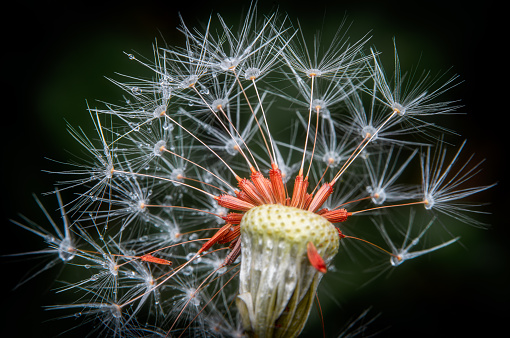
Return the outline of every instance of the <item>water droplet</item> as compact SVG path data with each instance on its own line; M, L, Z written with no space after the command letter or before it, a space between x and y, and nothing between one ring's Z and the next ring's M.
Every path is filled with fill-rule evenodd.
M390 263L392 266L396 266L400 265L403 261L402 257L399 255L397 256L392 256L390 259Z
M133 60L137 58L132 54L128 54L128 58L131 60Z
M55 241L55 237L54 237L50 235L46 235L45 237L44 235L44 240L49 243L54 243Z
M174 128L174 127L173 123L169 122L166 118L162 126L164 130L172 131Z
M181 270L183 275L188 276L190 276L193 272L193 268L190 266L189 266L185 267L185 268Z
M119 306L117 305L116 305L112 307L111 312L112 316L115 318L121 318L121 311Z

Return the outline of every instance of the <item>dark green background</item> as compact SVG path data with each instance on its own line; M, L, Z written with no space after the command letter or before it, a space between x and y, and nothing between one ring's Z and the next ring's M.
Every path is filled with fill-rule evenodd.
M468 140L467 152L475 152L477 161L486 158L483 172L477 179L478 184L500 183L497 187L480 196L481 200L493 202L486 208L493 214L483 219L494 226L487 232L466 226L462 234L464 247L448 248L447 252L411 262L398 270L387 279L382 278L362 289L328 286L339 294L335 297L342 304L338 310L329 310L326 319L329 328L340 327L342 322L372 305L371 315L382 314L371 327L373 332L383 328L382 336L460 336L478 334L491 336L500 330L507 331L509 270L508 187L507 109L507 37L498 18L503 9L491 2L429 1L424 3L369 1L261 1L261 13L266 13L276 4L293 19L299 19L302 26L334 31L345 14L352 23L351 37L360 37L370 30L375 44L391 65L392 37L396 37L403 68L413 66L421 56L420 66L437 71L451 68L465 82L448 93L450 99L462 99L464 116L442 119L441 124L457 131ZM3 8L2 68L3 72L1 120L2 167L2 210L0 254L29 251L39 246L39 239L7 222L20 212L44 225L43 219L30 194L51 191L53 182L59 177L41 171L63 168L45 158L67 161L76 146L66 130L65 119L75 126L90 127L85 100L95 107L97 100L111 101L120 98L120 91L103 77L115 77L115 72L135 74L144 70L132 64L122 52L136 51L150 58L154 39L180 45L182 38L176 30L179 11L191 27L206 20L211 12L219 12L232 23L237 23L239 10L250 2L234 1L153 1L93 3L89 1L74 1L56 6L45 3L16 3ZM2 287L0 325L0 336L29 337L50 337L72 324L69 320L44 322L58 314L45 312L40 306L62 302L51 293L51 279L56 277L57 270L50 271L12 293L13 288L34 262L1 257L0 264ZM57 207L51 197L43 199L52 207ZM320 335L320 331L308 331L310 336ZM328 337L338 332L328 331Z

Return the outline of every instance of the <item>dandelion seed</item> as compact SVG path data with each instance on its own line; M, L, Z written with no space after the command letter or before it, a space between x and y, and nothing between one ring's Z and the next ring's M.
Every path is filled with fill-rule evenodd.
M367 186L366 189L370 195L374 204L379 205L383 204L384 202L401 201L407 198L413 198L414 194L411 188L399 185L393 185L416 154L417 150L413 151L409 157L403 162L399 168L394 168L398 162L398 156L401 151L397 151L395 157L393 157L394 147L390 147L384 154L380 154L373 164L373 156L369 156L366 162L367 166L367 170L371 185ZM383 160L385 156L387 160Z
M386 242L391 248L393 254L390 259L391 265L395 267L398 266L408 260L422 256L445 247L459 240L461 238L459 237L454 238L443 243L430 248L411 252L410 250L414 247L418 245L422 238L430 228L436 219L432 219L415 238L411 239L411 234L413 223L414 225L415 214L411 212L409 219L409 222L401 248L397 248L394 243L390 238L387 232L383 226L379 226L381 234Z
M418 126L418 130L424 127L430 128L435 126L422 120L421 117L429 115L434 115L451 113L457 109L459 105L454 105L454 101L437 102L436 99L454 86L458 84L457 80L458 76L453 76L445 81L442 80L442 76L431 77L429 72L423 72L416 81L412 76L407 77L401 73L399 57L397 51L396 44L394 44L394 51L395 61L394 72L391 84L374 50L372 50L373 61L372 74L375 84L383 97L379 99L401 118L408 123ZM412 80L416 83L412 86L409 86L404 82Z
M54 258L39 270L30 274L30 276L18 284L16 288L56 265L60 261L65 263L71 261L75 258L77 250L76 241L70 229L71 224L64 207L59 190L54 190L57 197L63 225L63 233L59 228L53 219L37 197L34 194L34 199L49 222L52 228L56 232L54 234L37 224L22 216L26 224L11 219L13 223L26 230L42 238L47 243L48 248L43 250L9 255L11 256L28 255L57 254L57 257Z
M427 153L423 155L421 159L422 177L422 195L425 209L430 210L435 210L458 219L464 223L476 225L482 224L468 215L472 213L480 213L480 211L472 209L481 205L475 203L461 202L455 202L488 189L494 186L494 184L485 186L464 188L465 184L479 172L480 163L476 164L469 168L472 157L471 157L455 171L453 169L466 142L464 141L449 163L446 162L446 150L440 147L433 156L429 147Z

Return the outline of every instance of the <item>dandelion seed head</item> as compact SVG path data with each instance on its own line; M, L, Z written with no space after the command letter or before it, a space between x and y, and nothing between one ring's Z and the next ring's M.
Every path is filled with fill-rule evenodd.
M318 77L322 76L322 71L320 69L312 68L313 69L309 69L305 70L305 74L310 78L314 77Z
M112 278L110 277L116 278L119 273L119 266L117 262L114 257L107 253L104 253L101 258L102 259L94 258L94 262L100 262L101 272L92 276L91 279L95 281L101 278Z
M367 186L366 189L369 194L370 194L372 202L377 205L379 205L383 204L386 200L387 196L385 191L383 188L377 187Z
M366 125L368 126L364 126L361 130L360 136L363 138L371 138L372 136L372 141L376 140L378 137L377 133L377 129L371 125Z
M229 209L218 205L217 204L213 204L213 206L208 210L215 215L219 216L215 218L216 223L221 224L224 222L222 218L220 217L224 217L228 215L229 211Z
M256 79L261 75L261 71L259 68L251 67L244 70L244 76L245 80L251 80L249 81Z
M329 165L330 168L335 168L340 164L342 159L341 155L334 151L327 151L322 157L322 161L328 165Z
M321 112L321 109L323 109L327 108L327 105L325 101L320 99L314 99L312 102L312 107L320 112Z
M146 206L148 202L148 200L142 197L135 194L132 195L132 200L129 205L129 208L131 212L136 213L144 213L146 210Z
M331 120L331 113L329 109L328 108L327 102L321 99L314 99L312 102L312 106L315 112L318 112L322 118L327 120Z
M180 89L184 89L189 88L195 86L199 79L197 75L191 75L187 77L179 83L179 87Z
M226 99L215 99L211 104L212 109L216 112L226 108L228 103L228 100Z
M226 71L233 70L239 65L240 59L236 57L226 57L220 62L219 66L221 70Z
M164 150L166 147L166 141L164 140L160 140L154 144L153 153L156 156L161 156L164 151Z
M171 225L167 225L169 224L165 223L164 230L164 232L159 233L158 236L162 237L165 243L166 242L173 243L178 241L182 238L182 234L178 226L173 224Z
M423 197L425 197L423 201L424 201L424 208L427 210L431 210L434 208L435 202L434 197L431 195L433 194L427 194Z
M200 309L200 305L202 304L203 296L194 284L194 280L192 276L193 272L189 274L185 274L184 277L179 280L177 284L173 286L178 292L171 300L172 304L174 304L174 311L181 311L183 304L189 304L185 309L186 312L191 315L195 315Z
M230 155L233 156L237 154L239 152L240 146L239 146L242 141L240 138L235 137L235 138L228 140L224 146L224 150Z
M183 168L174 168L171 173L170 176L171 181L172 179L172 184L175 186L181 186L179 182L183 182L184 181L185 173L185 169Z
M154 118L158 118L165 115L167 109L166 105L160 105L154 109L153 116Z
M406 108L401 104L396 102L392 104L391 107L394 111L396 111L399 116L404 116L406 113Z
M340 242L371 237L376 230L387 244L380 247L386 269L454 243L458 237L430 247L422 239L436 218L416 232L414 214L410 213L408 225L398 224L388 208L419 208L429 219L443 213L470 224L467 213L475 205L457 201L491 187L464 187L478 170L465 163L458 172L453 169L459 153L448 163L441 145L423 144L408 140L405 136L427 130L435 123L421 120L421 116L449 113L456 108L449 102L434 102L437 97L451 87L454 76L443 84L429 78L427 72L415 84L400 74L400 64L395 50L395 72L388 78L376 51L366 52L367 36L350 43L340 29L327 45L320 41L320 33L307 43L304 32L276 14L258 18L253 4L237 32L218 15L220 29L214 28L212 18L204 27L190 29L183 23L179 29L185 40L183 48L154 46L154 62L128 54L128 58L150 71L152 76L140 78L122 74L125 81L110 80L124 91L125 103L105 103L104 109L89 109L96 132L91 138L70 128L73 137L85 148L87 165L72 163L66 188L84 188L72 202L72 223L59 199L63 230L43 207L51 232L30 221L16 224L45 240L46 251L55 257L41 271L63 262L84 269L85 277L67 284L58 291L79 291L79 302L58 308L93 317L113 336L210 336L298 336L305 325L322 277L342 269L328 269L340 249ZM339 225L376 208L376 227L348 227L344 235ZM421 187L402 174L421 148ZM288 117L280 111L282 106L299 112L275 127L271 122ZM282 126L290 128L290 135L279 139ZM436 156L430 155L433 148L440 148ZM398 159L400 152L410 154Z

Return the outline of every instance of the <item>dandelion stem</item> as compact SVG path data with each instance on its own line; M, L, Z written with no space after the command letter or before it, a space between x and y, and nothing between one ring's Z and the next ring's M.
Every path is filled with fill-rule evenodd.
M345 239L346 238L353 239L361 241L371 245L386 253L390 255L390 256L397 257L396 255L375 244L371 242L361 238L345 235L343 235Z
M262 130L261 128L261 134L269 155L270 157L271 163L275 163L277 165L276 155L274 146L265 113L256 83L254 78L251 78L258 99L266 129L271 147L272 151L272 156L271 153L268 147L266 139Z
M269 156L270 158L271 163L273 163L275 159L273 159L266 140L263 130L261 126L250 102L237 74L234 67L231 70L236 78L237 82L240 87L243 94L246 100L252 115L257 125L262 137ZM259 98L260 106L263 113L262 102L261 104L260 96ZM255 86L255 88L257 92L257 96L258 96L258 92L256 88ZM263 112L264 119L265 119L265 115ZM269 134L269 130L268 128L268 132ZM267 122L266 125L267 127Z
M421 204L427 204L427 201L416 201L418 202L413 202L400 204L383 206L376 207L362 210L358 211L351 212L352 215L374 210L381 209L396 207L407 206Z
M317 141L317 137L319 125L319 108L317 108L316 111L317 115L315 132L314 139L313 147L312 148L312 152L311 156L308 170L306 175L308 178L312 165L312 163L315 151Z
M247 163L251 169L252 165L239 144L235 138L227 127L212 108L207 102L194 85L192 87L197 94L213 114L234 142L236 143L237 149L245 159ZM245 142L231 121L225 113L221 107L218 108L224 115L229 123L240 138L246 148L250 154L253 160L255 160ZM256 161L255 164L258 168Z
M332 184L334 184L352 163L362 152L366 147L374 138L385 125L398 113L398 110L393 110L392 114L382 123L374 133L370 135L370 136L367 141L368 134L360 144L361 147L362 143L364 145L356 152L355 150L355 156L351 156L347 162L344 165L340 171L336 174L334 179L332 180Z
M306 153L307 146L311 121L312 110L313 98L313 94L314 84L315 74L310 74L311 80L310 102L309 109L308 119L306 136L305 139L305 144L303 150L303 155L300 168L299 171L299 175L303 175L303 170Z
M201 189L176 180L156 176L147 174L132 172L124 171L120 170L112 169L112 173L118 173L131 175L145 177L153 178L178 184L188 187L203 193L215 199L216 195L207 192Z

